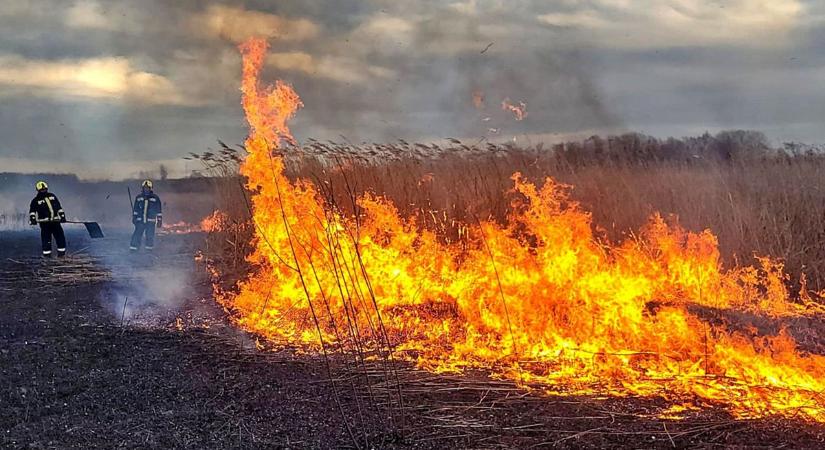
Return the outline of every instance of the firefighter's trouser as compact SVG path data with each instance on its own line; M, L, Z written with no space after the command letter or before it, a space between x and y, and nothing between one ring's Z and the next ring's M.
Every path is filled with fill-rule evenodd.
M130 250L135 251L139 249L143 235L145 234L145 247L148 251L154 248L154 241L156 224L152 222L145 223L141 222L135 222L135 230L132 236L130 246Z
M41 232L42 250L43 256L51 256L52 252L52 236L56 242L58 255L63 256L66 251L66 241L64 232L60 222L41 222L40 225Z

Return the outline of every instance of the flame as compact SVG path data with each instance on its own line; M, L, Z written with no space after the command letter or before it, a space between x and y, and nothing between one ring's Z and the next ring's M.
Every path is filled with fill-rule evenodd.
M485 100L485 96L483 92L479 90L475 90L472 94L472 98L473 104L476 109L482 109L484 108Z
M190 223L181 221L164 225L159 231L160 234L185 234L201 232L215 232L223 230L229 225L230 220L226 213L216 210L208 216L203 219L198 223Z
M515 120L520 121L524 119L528 115L526 103L521 101L516 104L512 103L509 98L502 101L502 110L506 111L510 111L514 116Z
M202 231L201 227L197 224L192 224L184 221L180 221L174 223L164 224L162 228L158 230L158 234L164 235L173 234L183 234L196 233Z
M214 212L200 221L200 230L209 233L217 232L226 229L230 222L230 220L227 214L219 210L212 211Z
M723 269L715 236L710 231L691 233L655 214L639 237L609 246L593 235L590 214L569 198L569 187L548 178L540 189L517 174L512 177L515 197L506 227L489 221L467 225L462 242L443 243L433 232L419 228L414 218L402 218L388 200L369 194L357 199L358 217L347 216L321 197L311 182L287 180L282 160L272 152L285 140L292 140L286 121L303 105L293 89L281 82L262 90L257 82L267 44L259 39L243 43L243 105L251 131L245 144L249 154L241 169L254 193L255 250L248 258L255 268L234 294L217 291L218 298L233 311L240 326L270 340L319 348L319 342L345 352L356 348L390 352L417 362L420 367L439 372L481 367L526 386L541 386L548 392L663 396L678 405L722 404L737 417L758 417L777 414L825 421L825 356L803 353L787 333L757 338L702 319L695 309L744 310L770 317L807 315L810 310L790 300L782 265L764 257L758 266Z

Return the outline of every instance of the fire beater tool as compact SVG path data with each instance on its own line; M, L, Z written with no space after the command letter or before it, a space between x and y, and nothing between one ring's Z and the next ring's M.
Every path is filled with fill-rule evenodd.
M90 238L94 239L103 238L105 237L103 233L101 228L97 222L68 221L65 223L78 224L83 224L89 234Z

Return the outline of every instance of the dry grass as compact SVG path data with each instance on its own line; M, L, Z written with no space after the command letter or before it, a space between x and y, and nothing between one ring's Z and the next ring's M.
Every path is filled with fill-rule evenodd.
M512 174L519 171L528 179L539 183L548 176L573 186L571 196L592 213L594 225L605 239L616 242L638 231L655 211L676 219L689 230L698 231L708 228L717 235L726 266L751 263L754 255L769 255L784 261L795 289L802 272L807 276L810 289L825 290L825 187L821 181L825 158L806 156L777 156L725 161L705 159L691 160L603 161L571 164L570 159L540 148L519 149L508 146L477 147L457 144L447 148L409 144L356 147L347 145L311 143L308 147L286 149L290 177L309 179L324 187L324 191L335 198L335 204L352 207L352 195L369 191L390 198L405 217L417 217L419 225L437 230L444 239L455 238L461 224L487 218L505 222L511 198ZM223 193L221 201L239 224L249 217L236 178L227 176L219 190Z

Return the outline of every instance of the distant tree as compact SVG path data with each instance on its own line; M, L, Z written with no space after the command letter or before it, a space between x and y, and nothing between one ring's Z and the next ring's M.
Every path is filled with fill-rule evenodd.
M825 155L825 144L811 144L791 141L783 143L782 153L786 156L799 157L803 156L808 157L819 157Z
M720 158L727 160L735 160L759 158L768 156L772 151L769 141L765 134L759 131L747 130L729 130L717 133L715 137L717 151Z
M168 171L167 167L163 164L162 163L159 167L159 172L160 180L164 181L168 179Z

